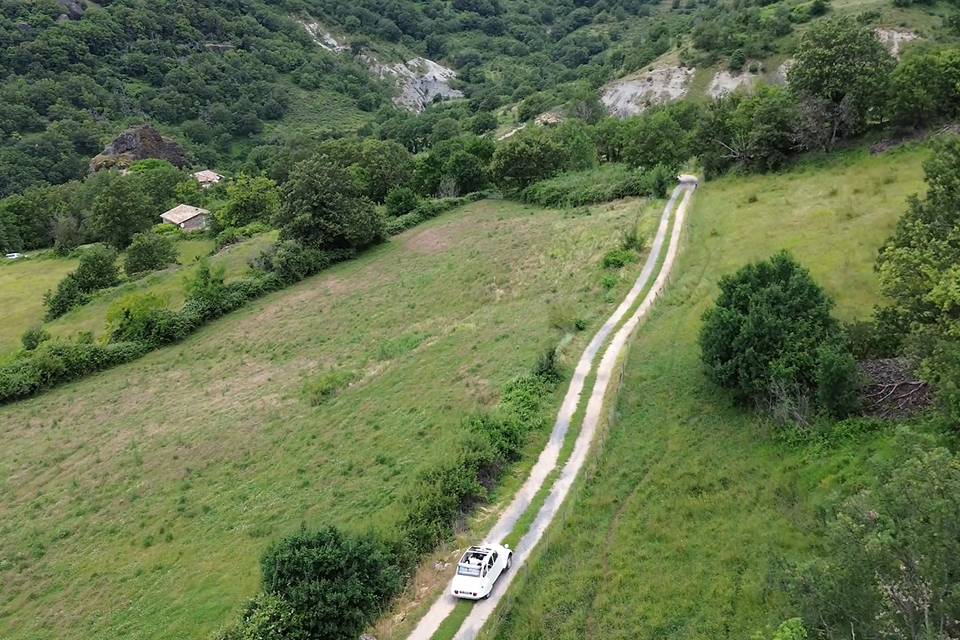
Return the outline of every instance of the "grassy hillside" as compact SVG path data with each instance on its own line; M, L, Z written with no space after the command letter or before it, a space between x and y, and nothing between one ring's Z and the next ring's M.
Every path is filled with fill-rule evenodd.
M717 295L717 279L749 261L765 258L780 248L790 248L837 302L837 314L846 320L866 316L879 297L872 269L875 252L903 211L905 195L923 189L920 164L927 151L915 147L873 157L855 151L781 175L727 178L705 184L697 195L676 277L650 322L642 327L632 346L619 403L619 418L605 439L591 474L581 484L561 523L549 531L538 555L520 577L511 602L484 636L515 640L541 638L747 638L793 615L775 588L776 560L804 558L817 550L822 514L836 498L874 482L878 471L907 446L892 426L867 433L829 432L816 441L788 445L752 412L733 407L726 395L711 387L702 374L696 340L701 315Z
M20 337L29 327L42 323L44 315L43 292L55 288L58 282L77 266L77 260L46 254L38 259L29 259L3 266L0 271L0 319L4 320L0 325L0 356L20 347ZM90 331L97 337L104 331L107 312L115 301L134 292L149 292L166 298L171 308L178 308L184 301L183 280L195 271L198 259L209 254L215 248L212 239L188 239L177 242L179 264L99 293L88 303L45 325L45 329L55 336L70 337L81 331ZM227 281L247 271L247 262L258 254L276 237L276 233L267 233L242 243L227 247L211 259L211 264L224 267ZM117 263L122 265L122 256Z
M628 272L610 292L603 287L600 260L644 209L640 200L595 208L590 215L566 214L497 201L482 201L424 224L361 256L210 324L180 344L154 352L140 360L0 410L0 435L6 445L0 468L0 620L4 638L205 638L258 589L258 556L267 544L305 523L363 528L392 520L398 494L422 466L436 461L451 447L465 414L496 402L502 383L530 367L543 348L559 340L563 326L580 316L592 328L627 287ZM305 390L326 386L339 392L324 402ZM579 349L589 331L576 334L571 349ZM649 233L650 219L644 213L642 230Z

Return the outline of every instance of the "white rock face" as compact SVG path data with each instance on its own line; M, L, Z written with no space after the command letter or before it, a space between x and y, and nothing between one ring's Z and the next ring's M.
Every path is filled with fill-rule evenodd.
M339 43L336 39L317 22L304 21L300 21L301 23L317 44L326 50L338 53L345 51L349 48Z
M727 70L720 70L713 78L707 90L708 95L715 98L730 94L741 88L748 90L752 88L758 80L759 76L748 72L734 73Z
M601 100L611 114L620 117L625 117L641 113L651 106L662 104L682 98L687 92L695 69L682 67L662 67L641 73L631 78L624 78L611 83L604 89Z
M397 82L399 93L394 99L395 104L418 113L423 111L438 96L445 99L462 98L464 93L451 87L450 82L457 76L454 70L426 58L418 57L411 60L390 65L384 65L371 55L363 54L361 58L377 76L383 79L393 79Z
M891 29L877 28L875 31L876 36L894 57L899 58L903 45L920 38L915 32L908 30L895 30Z
M796 61L792 58L784 61L777 69L775 75L775 83L784 86L788 84L788 77L790 69L793 67Z

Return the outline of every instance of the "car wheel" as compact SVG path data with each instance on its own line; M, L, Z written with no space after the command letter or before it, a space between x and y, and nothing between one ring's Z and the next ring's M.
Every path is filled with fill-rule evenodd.
M508 555L508 557L506 565L506 569L510 569L512 565L512 553Z
M487 600L490 596L492 591L493 590L489 591L485 594L482 597L483 600Z

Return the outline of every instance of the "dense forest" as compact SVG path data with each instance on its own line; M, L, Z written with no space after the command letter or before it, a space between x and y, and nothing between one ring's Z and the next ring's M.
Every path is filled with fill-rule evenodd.
M283 122L299 90L333 93L354 110L386 121L392 115L391 88L374 76L355 55L379 42L396 45L403 52L445 60L458 69L473 110L493 110L506 100L520 100L559 81L605 77L610 35L589 26L611 23L648 11L638 0L611 0L582 6L572 3L505 3L485 1L357 3L239 0L148 1L128 0L76 3L77 11L69 13L58 0L5 1L0 4L0 70L5 79L0 87L0 195L14 194L39 184L58 184L83 176L90 158L127 123L150 121L177 135L198 165L221 164L261 142L284 140L302 133L293 126L266 127L269 122ZM340 56L317 45L299 20L310 15L353 37L351 54Z

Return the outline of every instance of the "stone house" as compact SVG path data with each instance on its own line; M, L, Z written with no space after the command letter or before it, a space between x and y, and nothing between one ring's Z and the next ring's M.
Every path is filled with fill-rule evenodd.
M209 219L210 211L189 205L182 204L164 213L160 216L163 221L170 224L174 224L184 231L199 231L207 228Z

